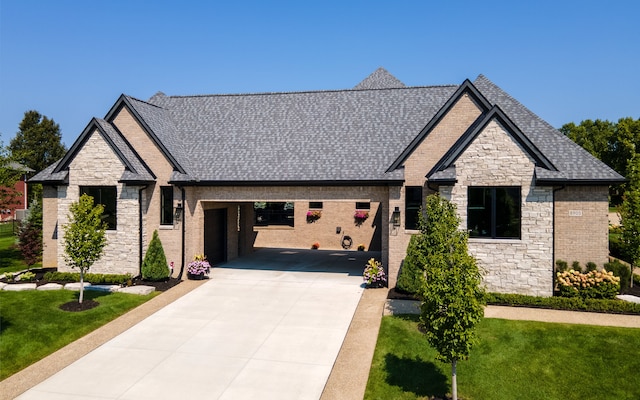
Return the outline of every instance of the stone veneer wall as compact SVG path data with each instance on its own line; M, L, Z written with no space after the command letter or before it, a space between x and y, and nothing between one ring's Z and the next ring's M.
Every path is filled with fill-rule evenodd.
M555 192L555 225L556 239L555 260L565 260L570 266L573 261L579 261L583 266L588 262L594 262L600 267L608 261L609 250L608 233L608 186L568 186Z
M97 131L94 131L81 150L76 156L69 166L69 186L58 186L58 205L57 209L58 221L57 260L59 271L72 271L64 259L64 230L61 228L67 224L70 205L79 199L79 186L116 186L117 194L117 229L107 231L107 244L103 256L90 269L90 273L118 274L129 273L135 276L139 274L139 260L138 187L132 187L124 185L118 182L124 170L122 163Z
M461 229L467 229L467 190L469 186L521 186L522 203L521 214L521 240L489 239L469 239L469 252L475 256L484 272L484 283L487 289L492 292L513 293L541 296L551 296L553 287L553 189L549 187L536 187L532 184L534 167L533 161L505 130L499 123L491 122L456 161L457 184L453 187L441 188L442 195L456 204L461 221Z

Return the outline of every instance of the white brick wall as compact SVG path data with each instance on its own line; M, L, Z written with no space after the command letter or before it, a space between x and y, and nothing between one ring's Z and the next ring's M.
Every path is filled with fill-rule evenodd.
M458 182L454 187L441 188L442 195L456 203L461 221L461 229L467 229L467 190L469 186L521 186L522 204L521 240L488 239L469 239L469 251L477 258L479 265L484 271L484 283L489 291L546 296L552 295L553 281L553 193L551 187L536 187L532 185L534 162L503 128L499 123L491 122L455 163Z
M59 227L57 244L58 248L58 267L60 271L72 271L65 261L64 252L64 227L68 222L69 208L72 203L79 199L79 186L116 186L117 194L117 229L107 231L107 244L103 256L91 267L89 272L94 273L116 274L129 273L135 276L139 274L139 228L138 217L139 213L138 196L138 188L124 185L118 182L124 170L122 163L96 130L90 137L71 163L69 167L69 185L58 187L58 223Z

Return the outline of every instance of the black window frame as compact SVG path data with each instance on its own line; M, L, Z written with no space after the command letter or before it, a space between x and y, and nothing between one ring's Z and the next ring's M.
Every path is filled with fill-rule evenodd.
M294 227L294 220L295 202L254 202L254 226L259 227L269 226ZM259 203L261 206L257 207Z
M356 210L370 210L371 208L371 203L369 202L356 202L355 206Z
M419 216L423 201L423 186L405 186L405 229L410 230L419 230Z
M469 186L467 193L467 227L470 238L489 239L512 239L517 240L521 239L522 219L522 194L520 186Z
M309 209L312 209L319 210L323 209L323 202L319 202L315 201L316 202L309 202Z
M174 224L174 213L173 209L174 195L174 191L172 186L160 186L160 224L165 226Z
M94 204L101 204L104 208L103 216L102 217L103 221L107 222L107 230L117 230L117 186L95 186L87 185L85 186L80 186L80 196L86 194L92 197L94 201Z

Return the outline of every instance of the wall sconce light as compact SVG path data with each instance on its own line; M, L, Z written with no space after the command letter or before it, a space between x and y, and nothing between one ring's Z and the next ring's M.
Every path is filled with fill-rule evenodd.
M183 208L182 203L178 203L175 209L175 211L174 218L176 222L179 222L181 219Z
M400 212L399 207L395 207L395 208L392 214L391 221L394 227L399 227L400 225Z

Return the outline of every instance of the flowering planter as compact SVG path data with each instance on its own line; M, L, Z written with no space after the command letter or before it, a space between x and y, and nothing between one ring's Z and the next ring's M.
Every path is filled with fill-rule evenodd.
M195 274L187 273L187 275L188 279L193 280L201 280L205 279L205 274Z
M376 282L368 283L366 284L366 288L381 288L385 287L385 282L381 281L374 281Z

